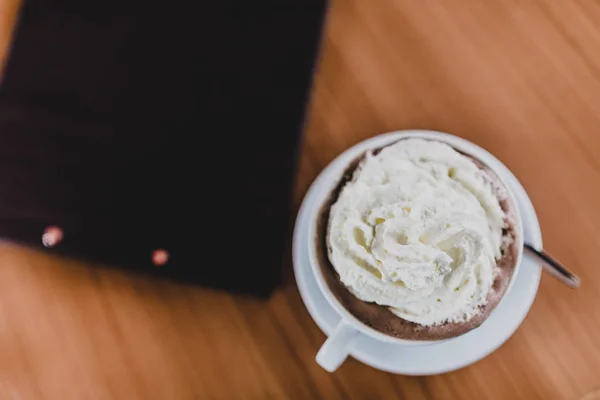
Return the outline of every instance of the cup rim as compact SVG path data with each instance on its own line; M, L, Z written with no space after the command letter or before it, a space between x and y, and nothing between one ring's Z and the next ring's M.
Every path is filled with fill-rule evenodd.
M444 143L480 161L494 172L502 185L506 188L507 194L514 209L517 235L517 247L518 251L514 270L505 292L496 307L497 308L510 293L521 266L524 246L524 239L523 222L520 207L512 188L499 172L497 165L504 165L493 155L478 145L460 137L446 133L428 130L400 130L377 135L362 141L352 146L341 153L324 168L308 190L318 192L308 211L309 217L308 233L310 237L308 248L308 256L312 271L320 291L334 309L341 317L342 321L351 325L363 334L385 342L407 345L424 345L440 343L452 340L472 331L468 331L460 335L446 339L420 340L402 339L385 334L363 323L342 305L326 283L316 252L315 238L317 234L317 217L324 203L349 164L367 151L388 145L402 139L415 138L434 140ZM485 324L495 310L481 324Z

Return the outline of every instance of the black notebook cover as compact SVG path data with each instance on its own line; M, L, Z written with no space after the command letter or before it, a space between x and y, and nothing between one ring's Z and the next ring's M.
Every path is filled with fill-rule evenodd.
M263 295L270 293L277 281L281 267L297 153L326 9L325 1L295 0L239 2L168 2L154 8L150 3L133 1L71 1L25 0L0 89L0 237L42 248L41 235L47 226L60 226L64 232L64 241L49 251L193 283ZM156 248L169 251L169 263L159 268L152 263L151 255Z

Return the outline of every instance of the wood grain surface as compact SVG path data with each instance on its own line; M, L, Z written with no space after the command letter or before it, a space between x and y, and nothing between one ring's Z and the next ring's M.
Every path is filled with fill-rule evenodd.
M593 0L501 0L495 1L333 0L314 90L295 197L298 206L311 181L324 166L347 147L377 133L406 128L428 128L454 133L487 148L513 170L530 194L541 222L546 248L579 273L583 281L581 289L573 292L545 274L533 309L515 335L491 356L463 370L433 377L403 377L380 372L350 359L333 375L319 368L313 358L325 338L305 309L292 279L290 260L284 266L288 279L269 301L264 302L208 290L187 288L112 271L100 271L3 244L0 250L0 400L167 399L579 399L600 399L600 267L598 263L600 224L600 3ZM0 0L0 55L4 57L17 10L17 0Z

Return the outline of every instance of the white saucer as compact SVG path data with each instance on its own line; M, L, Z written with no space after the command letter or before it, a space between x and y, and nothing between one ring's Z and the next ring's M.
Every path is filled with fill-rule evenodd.
M385 343L363 335L353 343L349 354L354 358L374 368L389 372L406 375L430 375L448 372L467 366L485 357L502 345L517 329L527 314L535 298L541 277L541 268L533 261L524 257L513 287L489 318L478 328L462 336L447 342L422 346L405 346L397 344ZM329 167L322 171L309 190L302 204L296 222L293 241L293 258L295 275L301 296L310 314L322 331L328 335L340 321L340 317L329 304L320 291L313 275L308 259L308 221L316 194L323 182L331 179L334 164L345 163L368 148L379 147L407 135L417 135L421 137L440 138L440 133L425 131L400 131L375 137L348 150L331 163ZM509 184L518 202L523 222L525 241L538 248L542 248L542 239L539 223L530 199L520 183L508 169L487 151L462 139L444 135L444 140L457 146L469 149L469 153L479 158L495 170L505 182Z

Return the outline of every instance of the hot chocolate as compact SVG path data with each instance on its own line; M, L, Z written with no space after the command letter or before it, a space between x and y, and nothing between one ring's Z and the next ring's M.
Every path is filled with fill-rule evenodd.
M348 311L365 324L390 336L412 340L440 340L460 335L482 324L499 302L508 286L516 266L518 252L516 236L518 232L513 204L500 180L487 166L441 142L418 139L403 139L388 146L366 153L349 166L321 210L318 223L317 251L321 268L331 290Z

